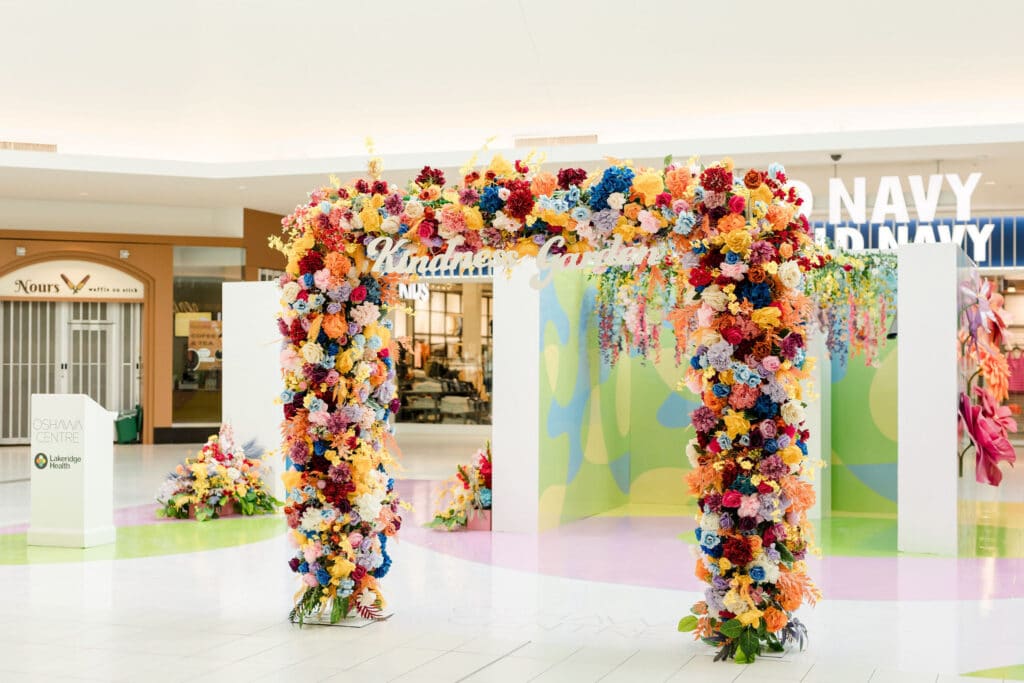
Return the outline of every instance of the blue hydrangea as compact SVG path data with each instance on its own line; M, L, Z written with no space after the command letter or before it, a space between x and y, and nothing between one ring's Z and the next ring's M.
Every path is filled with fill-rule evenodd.
M576 206L570 213L572 218L579 223L584 223L589 222L591 214L590 209L585 206Z
M610 167L605 169L601 180L591 188L589 202L590 208L597 211L609 208L607 200L610 195L617 192L627 195L634 177L634 170L624 167Z
M481 505L485 508L491 507L492 503L492 493L491 489L485 487L481 487L479 494Z
M739 263L741 259L739 255L740 254L730 251L725 254L725 263L730 264L735 264Z
M779 449L778 441L773 438L769 438L764 441L763 448L764 451L769 454L775 454Z
M479 205L481 211L488 213L495 213L501 209L504 204L499 195L499 187L491 185L485 188L481 195Z
M703 534L699 540L702 548L711 549L719 545L721 539L715 532L708 532Z
M759 565L755 565L750 569L749 575L752 580L756 582L760 582L764 581L766 577L766 573L764 568Z
M731 389L729 385L722 383L716 383L713 387L713 392L716 397L720 398L724 398L730 395Z
M770 286L767 282L755 283L748 281L743 282L737 287L736 292L738 296L749 301L756 308L763 308L772 303L772 295Z
M805 456L808 454L808 449L806 443L803 441L797 441L796 444L797 446Z
M354 589L355 583L353 580L345 578L341 580L338 587L338 593L339 597L344 598L350 596Z
M321 585L325 586L329 584L331 580L331 576L329 572L325 569L321 567L317 570L316 575L318 581Z

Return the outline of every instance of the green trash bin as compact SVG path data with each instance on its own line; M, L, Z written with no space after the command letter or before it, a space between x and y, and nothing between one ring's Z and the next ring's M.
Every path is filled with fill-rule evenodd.
M136 408L136 410L121 412L115 420L116 439L118 444L127 444L135 442L138 438L139 432L139 412Z

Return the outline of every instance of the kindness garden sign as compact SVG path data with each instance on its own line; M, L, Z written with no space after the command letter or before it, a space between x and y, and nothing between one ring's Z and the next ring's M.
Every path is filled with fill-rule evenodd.
M687 484L699 503L697 575L706 582L705 597L679 625L720 649L720 656L748 663L765 649L780 650L790 638L803 642L804 631L793 612L820 596L806 572L808 509L814 502L813 487L803 478L807 446L801 383L808 375L805 326L813 306L801 289L805 273L826 264L780 165L738 174L729 159L704 168L667 162L659 169L617 164L591 174L576 167L546 172L496 156L486 169L472 171L450 186L441 171L427 167L405 188L376 177L319 188L283 222L284 237L275 244L288 258L282 289L284 451L288 458L286 514L295 551L289 565L302 582L292 617L297 620L328 614L332 623L351 616L382 617L385 601L380 581L392 567L386 546L402 527L401 504L394 491L388 418L398 410L389 310L399 306L398 285L416 275L511 266L526 258L537 260L542 285L554 268L630 268L650 270L681 293L669 314L678 347L691 357L685 381L704 403L690 415L697 436L678 450L692 465Z

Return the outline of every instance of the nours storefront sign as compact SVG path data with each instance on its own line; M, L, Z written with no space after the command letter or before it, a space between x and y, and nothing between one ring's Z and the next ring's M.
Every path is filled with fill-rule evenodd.
M143 283L125 272L104 264L74 260L55 260L33 263L0 276L0 299L29 300L141 300L145 297Z
M851 250L876 249L888 250L910 243L956 242L978 264L986 266L1017 265L1015 241L1011 246L1012 253L1004 253L1002 241L993 255L993 240L1004 236L996 229L1002 227L1002 219L972 218L972 197L983 174L975 171L965 178L953 173L928 175L886 176L879 178L872 204L868 204L868 183L866 177L855 177L849 185L843 178L829 178L828 220L813 222L817 241L831 240L837 247ZM814 195L805 183L793 181L803 200L802 212L810 216L814 206ZM940 199L944 191L955 201L955 211L951 217L937 217Z

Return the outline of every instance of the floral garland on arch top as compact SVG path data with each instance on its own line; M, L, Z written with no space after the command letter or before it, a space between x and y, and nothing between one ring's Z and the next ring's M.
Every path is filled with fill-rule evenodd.
M705 402L691 417L699 435L686 449L696 467L688 482L701 507L701 548L698 572L708 584L706 599L694 607L693 627L706 642L722 647L720 655L746 661L803 633L791 612L817 596L801 559L807 549L805 511L813 500L813 489L801 479L806 441L799 382L807 374L803 328L812 306L797 288L803 273L824 264L780 165L738 176L729 160L700 170L670 162L653 170L620 163L593 174L572 167L549 174L496 156L485 170L467 172L457 187L447 187L442 172L427 167L404 189L376 177L319 188L283 222L286 238L276 245L288 256L282 303L285 451L289 456L287 517L297 549L290 565L303 581L293 616L329 611L333 621L355 609L365 616L381 615L384 600L377 581L387 569L384 540L398 532L401 521L391 478L387 418L397 409L387 310L395 301L396 278L375 274L365 253L376 237L403 238L407 252L423 257L447 252L504 253L506 264L541 251L581 263L587 253L611 247L658 247L664 256L657 271L686 295L668 312L679 348L694 350L688 381Z

